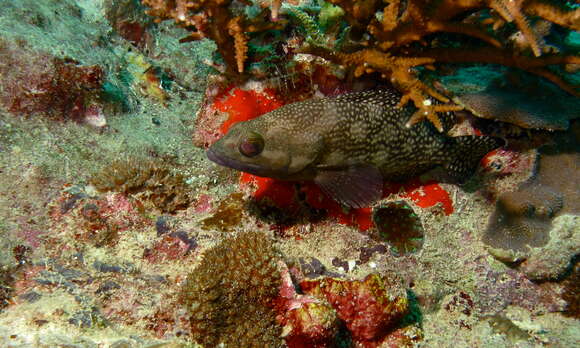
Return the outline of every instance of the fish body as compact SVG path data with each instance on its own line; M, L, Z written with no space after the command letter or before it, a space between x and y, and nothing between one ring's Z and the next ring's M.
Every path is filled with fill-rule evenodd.
M227 134L210 147L207 152L208 158L218 164L256 175L284 180L313 180L329 195L342 204L352 207L364 207L381 198L383 180L399 180L423 173L437 166L444 166L451 176L460 179L472 175L483 155L504 144L501 139L483 136L450 137L437 131L430 123L422 122L410 128L404 126L415 110L410 107L402 108L396 107L401 95L394 89L378 89L346 94L337 97L315 98L287 105L254 119L234 125Z

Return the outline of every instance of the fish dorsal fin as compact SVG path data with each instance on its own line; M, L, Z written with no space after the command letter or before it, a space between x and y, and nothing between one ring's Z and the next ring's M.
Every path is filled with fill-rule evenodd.
M338 96L334 99L338 102L342 102L353 103L357 105L365 104L370 105L382 107L393 107L397 105L400 101L401 95L397 90L390 88L379 88L359 92L343 94Z
M358 165L341 170L320 168L314 180L321 188L324 192L338 202L348 207L357 208L367 207L381 198L382 194L383 180L381 173L376 167L369 165Z

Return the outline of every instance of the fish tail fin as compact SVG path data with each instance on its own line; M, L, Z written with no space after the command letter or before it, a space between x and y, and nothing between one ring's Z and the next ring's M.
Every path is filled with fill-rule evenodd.
M486 136L460 136L450 138L450 145L447 152L448 156L448 160L443 165L451 177L461 183L471 176L477 168L480 161L486 154L495 149L505 145L505 141L501 138Z

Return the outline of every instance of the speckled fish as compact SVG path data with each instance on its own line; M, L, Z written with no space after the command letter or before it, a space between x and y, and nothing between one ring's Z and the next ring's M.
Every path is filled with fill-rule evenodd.
M466 178L474 172L481 158L490 151L503 145L502 139L483 136L468 136L452 137L439 133L430 123L422 122L408 129L405 124L414 111L412 107L402 108L395 107L401 96L397 91L390 89L379 89L342 95L332 98L317 98L286 105L255 119L235 124L227 134L210 147L207 152L208 158L215 163L259 176L291 181L314 180L325 193L344 205L351 207L365 207L381 198L383 180L400 180L420 174L438 166L443 166L452 177L459 179Z

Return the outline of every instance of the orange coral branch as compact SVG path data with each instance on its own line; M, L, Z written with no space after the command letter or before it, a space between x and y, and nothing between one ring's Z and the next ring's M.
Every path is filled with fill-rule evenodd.
M329 2L342 8L345 13L345 18L354 31L362 31L366 30L367 24L379 9L381 5L381 0L366 0L362 1L352 0L329 0Z
M324 47L312 46L302 48L302 52L317 55L339 64L351 67L355 76L376 72L395 86L403 93L400 106L412 101L419 110L409 121L409 125L426 118L438 128L442 127L436 113L456 110L458 106L451 104L448 98L418 79L414 67L425 66L430 68L432 64L440 62L453 63L491 63L518 68L546 78L570 93L578 95L577 88L545 67L560 64L580 64L580 56L540 56L542 52L543 34L533 30L528 21L528 16L533 15L576 30L580 30L580 9L568 10L543 0L327 0L344 9L344 17L351 27L347 39L349 52L336 52ZM258 0L264 12L249 19L233 5L233 0L141 0L151 9L147 12L161 20L172 19L191 33L182 42L208 38L215 42L230 74L243 74L248 51L248 34L274 28L280 28L286 23L278 18L282 0ZM439 42L429 35L439 32L457 33L478 39L490 46L482 48L440 48ZM524 38L524 46L512 46L507 43L509 32L498 34L497 30L504 22L512 22ZM519 47L530 48L534 56L527 56L518 51ZM237 0L236 4L249 5L255 2L248 0ZM444 104L430 105L430 96ZM491 13L493 18L483 18L482 13ZM267 20L268 10L272 21Z
M485 32L481 27L474 25L466 23L459 23L451 22L453 23L443 22L438 22L432 23L428 26L428 32L432 33L439 32L444 32L461 34L474 37L479 39L495 47L502 47L501 43L495 38Z
M580 56L565 56L557 55L538 57L534 58L525 56L515 55L511 52L506 50L493 48L465 49L447 49L434 49L426 50L419 54L427 58L431 58L438 62L453 63L486 63L495 64L518 68L535 74L543 77L551 81L572 95L579 96L578 87L572 86L567 83L561 78L554 73L544 68L550 65L575 64L580 64Z
M271 19L274 21L278 20L279 12L282 4L282 0L272 0L271 5Z
M525 5L525 11L530 14L544 18L544 19L562 26L567 27L576 31L580 31L580 9L566 11L556 6L553 6L543 1L537 0L528 0Z
M234 37L235 56L237 67L239 73L243 73L244 69L244 61L246 60L247 56L248 47L247 46L248 39L243 30L240 24L241 17L236 17L229 22L227 28L230 35Z
M231 5L232 0L141 0L143 4L149 7L148 14L157 17L157 21L172 19L180 26L191 32L188 36L179 41L186 42L198 40L207 37L216 43L218 51L225 62L226 72L232 75L244 73L244 63L247 58L247 32L254 32L283 26L285 22L281 21L274 23L266 23L260 15L250 21L241 16L234 15ZM238 0L245 5L253 5L250 0ZM280 1L275 0L274 8Z
M491 1L491 7L497 10L502 9L501 15L509 22L513 20L530 46L535 56L537 57L541 55L541 51L538 43L538 39L535 33L534 33L527 20L521 11L522 4L524 0L497 0L495 1ZM503 10L507 11L507 15Z
M461 110L462 107L452 104L446 104L432 105L431 100L427 97L432 97L444 103L448 103L449 99L444 96L418 79L415 75L412 69L413 67L431 64L436 60L429 57L402 57L392 56L374 49L368 49L349 54L333 52L323 47L311 47L308 53L315 54L339 64L355 66L355 76L359 76L364 73L376 72L381 72L385 78L389 78L396 87L404 93L398 105L401 108L411 100L418 110L407 123L409 127L425 118L431 121L439 131L443 131L442 124L436 113Z

